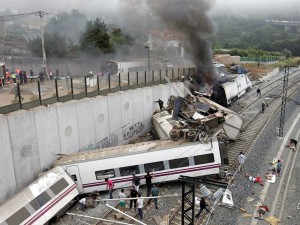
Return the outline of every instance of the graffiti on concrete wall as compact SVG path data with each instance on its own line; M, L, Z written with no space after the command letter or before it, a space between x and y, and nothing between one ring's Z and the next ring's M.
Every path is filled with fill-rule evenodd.
M119 139L117 134L114 133L109 136L96 143L96 149L101 148L106 148L116 146L118 145L118 139Z
M109 136L99 141L95 144L90 144L80 149L79 151L88 151L102 148L106 148L116 146L118 145L118 135L117 135L113 133Z
M134 124L127 128L123 130L123 139L126 140L130 139L130 138L139 133L143 130L144 126L144 124L142 122L138 122Z

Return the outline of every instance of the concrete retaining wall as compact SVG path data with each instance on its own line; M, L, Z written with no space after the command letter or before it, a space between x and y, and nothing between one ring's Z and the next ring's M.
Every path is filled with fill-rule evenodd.
M107 96L98 96L94 98L87 98L79 100L74 100L64 103L58 103L45 107L40 106L27 111L21 110L5 115L0 115L0 140L1 146L0 163L0 202L4 201L26 186L33 181L42 170L49 168L54 160L57 159L59 154L70 154L79 151L90 150L126 144L151 130L151 117L153 112L159 108L158 103L153 102L161 98L167 106L167 102L169 95L174 93L169 84L155 86L114 93ZM182 90L183 83L178 83Z

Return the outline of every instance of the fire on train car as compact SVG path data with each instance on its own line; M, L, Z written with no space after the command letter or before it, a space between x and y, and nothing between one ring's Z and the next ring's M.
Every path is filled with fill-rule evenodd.
M58 217L70 206L70 202L79 194L76 188L76 185L69 176L63 169L57 167L46 172L38 179L1 205L0 208L0 225L33 225L48 224L49 221Z
M76 153L59 159L54 162L53 166L59 166L65 170L74 180L80 193L89 193L95 191L102 191L106 190L106 178L110 179L114 182L115 188L127 187L132 185L132 174L141 178L141 184L145 183L144 175L148 172L152 172L154 176L152 183L158 183L168 181L177 180L179 175L196 176L201 176L219 173L219 168L221 165L221 160L218 140L216 139L208 143L194 142L183 142L168 140L159 140L127 145Z

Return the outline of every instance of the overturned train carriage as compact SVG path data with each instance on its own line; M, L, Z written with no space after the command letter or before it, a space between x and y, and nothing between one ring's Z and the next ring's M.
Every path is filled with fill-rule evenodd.
M155 113L152 118L156 134L159 139L165 139L174 138L177 134L182 136L194 133L193 137L198 140L203 142L208 141L210 137L218 134L229 140L235 140L238 138L243 125L243 118L238 114L206 98L197 96L192 99L182 98L180 97L176 98L174 102L170 104L167 110Z
M53 166L59 166L65 170L74 180L80 193L88 193L95 190L100 191L106 190L106 185L105 178L111 179L114 183L116 188L127 187L132 185L132 174L141 177L141 184L145 184L145 178L146 172L152 172L154 176L151 182L156 183L174 180L177 180L180 175L195 176L201 176L219 173L219 168L221 164L219 145L217 139L212 139L207 143L180 141L164 140L160 140L140 143L95 150L86 152L81 152L61 158L54 163Z
M213 91L214 95L213 94L212 100L224 106L228 106L230 105L239 98L252 88L252 83L246 74L240 74L232 78L232 80L224 83L217 84L213 87Z
M23 225L36 224L34 225L47 224L51 220L61 216L70 205L70 203L78 194L75 183L73 181L65 171L58 167L46 172L38 179L4 203L0 207L0 225Z

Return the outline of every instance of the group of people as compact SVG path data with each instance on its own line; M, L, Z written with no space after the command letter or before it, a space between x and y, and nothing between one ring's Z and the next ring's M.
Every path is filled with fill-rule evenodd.
M6 84L4 83L9 83L14 82L12 83L17 83L17 79L19 79L20 86L21 85L27 84L29 78L30 79L32 83L36 77L37 78L42 82L44 82L45 79L50 80L56 79L60 79L59 70L58 68L57 68L54 75L51 69L50 69L46 71L43 68L36 76L32 69L30 69L29 74L25 70L21 69L16 69L15 72L12 72L8 69L6 69L4 77L4 81L2 85Z
M132 186L130 190L129 195L124 194L124 188L121 188L120 192L118 196L120 200L120 210L125 213L126 205L126 198L130 197L130 211L138 209L139 218L143 220L143 209L144 201L140 192L140 185L141 179L139 176L133 175L132 180ZM152 178L155 176L149 172L147 172L147 173L144 177L147 189L147 197L151 195L154 197L155 208L158 209L158 202L156 197L159 195L159 190L157 186L155 185L152 186ZM113 181L107 178L105 180L107 185L106 189L109 190L109 195L110 199L113 199L113 193L114 185ZM150 198L147 203L150 204L151 200Z
M265 177L266 177L267 181L273 183L274 183L277 176L277 179L280 175L282 167L283 160L281 159L273 159L272 165L271 166L268 170L268 172ZM258 207L256 219L263 219L264 214L269 211L269 208L265 205L263 204ZM250 181L254 183L258 183L262 186L264 186L264 182L262 178L259 176L253 176L249 174L245 174L245 177ZM239 172L243 171L244 165L246 158L246 156L241 151L238 157L239 166L238 170Z

